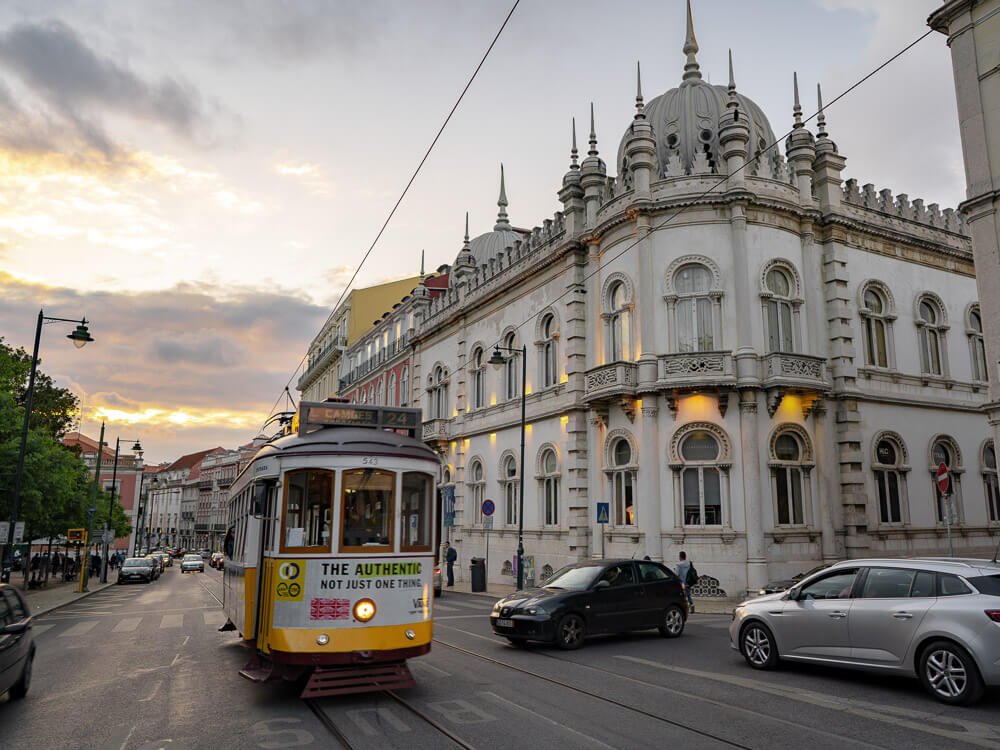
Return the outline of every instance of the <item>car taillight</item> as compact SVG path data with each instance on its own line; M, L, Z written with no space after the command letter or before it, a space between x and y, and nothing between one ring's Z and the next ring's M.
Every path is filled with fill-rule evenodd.
M993 621L1000 623L1000 610L985 610L986 616Z
M434 574L436 575L440 575L441 573L441 568L439 567L435 567L434 570Z

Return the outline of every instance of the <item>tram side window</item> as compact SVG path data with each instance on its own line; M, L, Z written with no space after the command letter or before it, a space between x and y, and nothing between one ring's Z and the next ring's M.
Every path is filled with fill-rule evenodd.
M413 472L406 472L402 474L401 527L403 536L401 549L407 551L429 551L431 547L431 513L432 477L428 474Z
M386 551L392 548L393 503L395 491L395 473L372 469L346 470L343 475L343 515L341 527L341 550L374 551Z
M332 516L332 498L334 473L326 471L307 470L290 473L287 478L283 535L283 548L306 548L330 550L330 523Z

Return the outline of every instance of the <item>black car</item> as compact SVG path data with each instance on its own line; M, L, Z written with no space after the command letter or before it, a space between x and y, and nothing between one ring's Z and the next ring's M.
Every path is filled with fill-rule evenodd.
M677 575L663 565L652 561L610 560L578 563L564 567L551 576L542 587L512 594L500 600L494 605L490 618L494 633L505 637L516 646L522 646L528 641L551 641L564 650L582 647L585 636L657 628L664 637L677 637L682 634L687 616L681 582Z
M764 595L786 591L799 582L807 577L828 567L828 564L822 564L804 572L799 573L788 579L780 579L769 581L762 586L758 591L758 595Z
M16 588L0 583L0 694L8 692L11 699L21 699L27 694L30 684L35 649L31 627L32 622L28 605Z
M140 581L146 583L150 583L154 578L154 566L156 563L151 559L147 557L134 557L132 558L127 558L119 568L117 582L119 584L123 584L130 581Z

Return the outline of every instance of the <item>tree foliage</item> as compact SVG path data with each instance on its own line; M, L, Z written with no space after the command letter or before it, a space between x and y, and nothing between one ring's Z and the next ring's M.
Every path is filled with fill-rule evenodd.
M79 411L79 401L73 393L64 388L56 387L50 376L36 368L36 374L30 424L32 428L43 430L56 439L60 439L70 430L77 418ZM4 343L0 336L0 391L12 394L17 405L23 408L26 402L31 366L31 355L22 348L15 349Z

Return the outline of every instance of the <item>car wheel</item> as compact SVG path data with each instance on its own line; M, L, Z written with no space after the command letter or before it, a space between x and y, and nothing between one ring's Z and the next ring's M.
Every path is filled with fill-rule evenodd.
M16 683L10 689L9 694L12 699L20 699L25 697L29 689L31 680L34 655L34 650L30 650L20 677Z
M966 705L979 701L984 691L984 684L974 660L964 649L948 641L934 641L926 647L920 656L920 678L925 688L933 697L942 702L955 705Z
M583 620L579 615L573 614L566 614L557 622L555 639L558 647L565 650L570 650L579 648L583 645L585 634L585 625Z
M768 627L758 622L751 622L742 629L740 636L740 649L749 665L755 669L767 670L775 667L778 662L778 654L773 635Z
M674 604L669 606L664 612L661 622L658 629L662 637L675 638L680 636L683 632L685 624L685 617L682 608L678 605Z
M520 649L524 649L528 647L528 643L526 639L522 638L508 637L508 640L513 647Z

